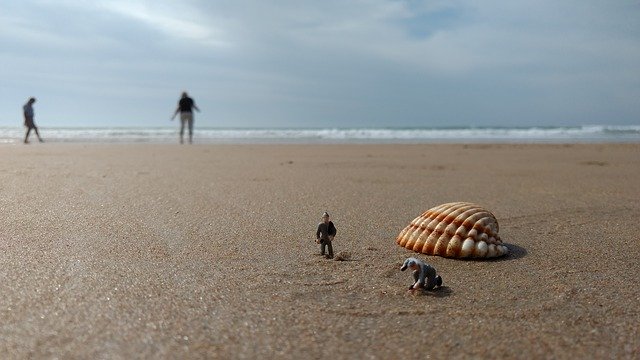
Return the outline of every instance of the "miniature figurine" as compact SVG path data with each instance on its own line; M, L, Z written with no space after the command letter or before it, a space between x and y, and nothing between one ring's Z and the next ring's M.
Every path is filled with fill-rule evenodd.
M436 269L417 258L411 257L405 260L401 268L401 272L409 268L413 271L413 277L415 281L409 288L409 290L414 290L418 289L431 290L438 286L442 286L442 277L436 274Z
M337 232L337 231L333 223L330 219L329 213L325 211L322 216L322 222L319 223L316 233L316 243L321 244L320 249L321 255L326 257L327 259L331 259L334 255L333 251L332 242ZM328 254L325 255L325 247L328 251Z

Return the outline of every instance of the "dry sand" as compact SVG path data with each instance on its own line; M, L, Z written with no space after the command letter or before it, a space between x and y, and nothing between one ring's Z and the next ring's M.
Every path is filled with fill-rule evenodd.
M0 353L3 358L295 358L299 359L552 358L640 358L639 230L640 204L640 144L537 145L149 145L32 144L0 146ZM502 236L512 254L498 261L467 261L417 255L432 264L444 278L445 287L432 293L409 294L410 274L398 270L404 258L415 254L394 244L397 233L425 209L449 201L474 201L495 213ZM322 259L313 241L315 229L324 210L329 210L338 230L334 249L350 256L349 262Z

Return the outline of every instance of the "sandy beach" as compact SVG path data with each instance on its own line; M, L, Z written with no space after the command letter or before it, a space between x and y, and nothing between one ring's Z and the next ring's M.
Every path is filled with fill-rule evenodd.
M252 145L54 144L0 145L0 352L3 358L120 359L145 358L412 359L511 358L534 359L631 359L640 357L640 293L639 288L640 144L510 145L505 144L353 145ZM502 238L511 251L507 257L492 261L456 260L417 254L395 245L395 237L411 220L429 208L452 200L478 203L496 214ZM433 292L411 294L405 289L413 282L409 273L398 270L404 259L414 255L433 265L443 277L445 287ZM333 248L349 261L324 260L314 242L316 227L324 210L330 213L338 231Z

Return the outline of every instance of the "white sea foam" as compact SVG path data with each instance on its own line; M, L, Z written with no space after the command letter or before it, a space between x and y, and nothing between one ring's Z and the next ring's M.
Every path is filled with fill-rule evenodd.
M613 126L597 125L569 127L476 127L444 128L359 128L307 129L285 128L196 128L194 140L199 143L427 143L450 142L512 142L516 143L539 142L640 142L640 125ZM98 127L94 128L82 127L40 127L40 134L49 142L75 142L130 143L134 142L151 143L170 143L178 141L177 128L161 127ZM20 143L25 131L18 127L0 127L0 143Z

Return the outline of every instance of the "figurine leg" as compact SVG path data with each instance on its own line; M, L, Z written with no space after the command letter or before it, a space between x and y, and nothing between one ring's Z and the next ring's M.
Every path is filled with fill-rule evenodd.
M328 252L328 256L329 258L333 258L334 256L332 245L332 242L330 241L327 242Z
M441 286L442 284L442 280L441 276L436 276L434 277L429 277L427 280L427 284L425 287L426 290L431 290L435 288L437 286Z

